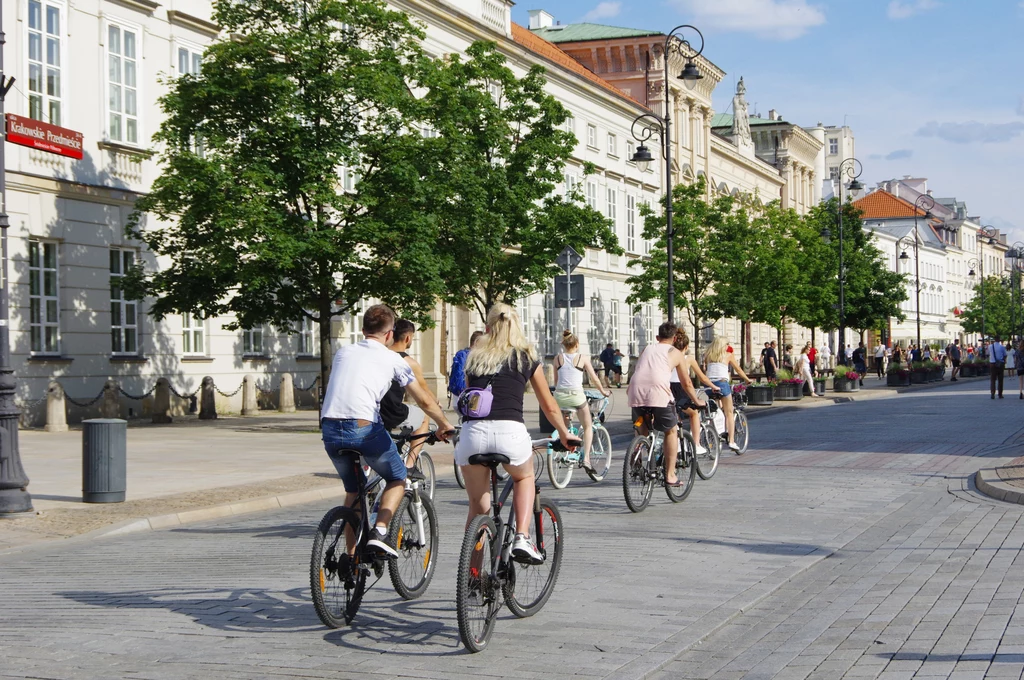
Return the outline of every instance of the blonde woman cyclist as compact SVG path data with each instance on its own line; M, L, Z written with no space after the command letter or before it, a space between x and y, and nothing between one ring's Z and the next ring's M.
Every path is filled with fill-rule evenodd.
M554 396L556 402L562 410L575 410L583 431L584 460L583 465L588 472L594 472L590 460L590 454L593 435L591 414L583 386L583 376L587 375L592 385L596 385L603 396L610 396L611 392L602 385L588 357L579 353L579 340L568 328L563 333L562 344L564 351L554 358L554 362L557 378ZM570 419L566 419L566 426L570 425Z
M725 338L720 336L714 339L705 355L706 373L708 378L722 391L722 402L728 436L728 446L735 452L739 452L740 448L735 441L735 430L734 411L730 383L730 367L748 384L752 382L736 361L732 353L727 352L728 344Z
M570 436L561 416L561 411L551 394L535 349L522 334L520 318L507 304L497 303L489 310L486 321L487 332L474 345L467 359L465 370L467 388L491 388L493 400L488 414L477 418L465 416L454 456L461 468L469 501L468 524L476 516L490 511L489 469L485 466L467 464L471 455L483 453L496 453L508 456L511 462L504 466L514 481L512 501L517 529L512 548L512 556L519 561L538 564L544 559L529 537L535 494L532 442L523 417L523 399L527 382L532 385L542 411L557 430L562 444L569 448L581 445L581 441Z
M704 406L704 402L699 399L692 385L686 387L680 382L677 372L673 371L670 376L670 385L676 404L689 419L690 423L690 431L696 446L698 456L707 453L706 448L700 444L700 416L698 410ZM682 328L678 328L672 345L684 355L684 371L688 374L692 373L700 382L715 391L720 391L718 387L704 374L695 360L688 353L689 339L687 333Z

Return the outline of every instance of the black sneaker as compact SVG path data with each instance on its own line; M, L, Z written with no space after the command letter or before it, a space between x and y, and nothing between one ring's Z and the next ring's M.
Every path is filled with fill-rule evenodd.
M426 478L423 472L417 467L407 468L406 472L407 474L407 479L414 481L425 481Z
M386 535L381 535L375 528L371 532L371 537L367 543L369 548L378 552L382 552L391 557L397 557L399 552L389 543Z

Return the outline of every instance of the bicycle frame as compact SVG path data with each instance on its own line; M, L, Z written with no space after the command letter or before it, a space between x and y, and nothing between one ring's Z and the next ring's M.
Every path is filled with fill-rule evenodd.
M491 468L491 512L495 525L496 530L494 539L501 541L501 551L493 551L491 575L504 580L504 566L510 562L511 556L512 537L509 532L515 532L514 508L509 508L509 522L504 522L501 517L501 512L513 490L514 480L509 476L499 496L497 470L496 466ZM543 524L541 520L540 495L540 487L536 484L534 507L535 529L534 541L538 548L543 550Z

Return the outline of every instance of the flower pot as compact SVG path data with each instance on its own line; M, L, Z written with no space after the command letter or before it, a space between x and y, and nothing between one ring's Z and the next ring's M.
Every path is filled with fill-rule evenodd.
M747 390L747 400L748 405L756 406L765 405L772 405L773 401L773 388L768 386L749 386Z
M859 387L858 380L837 377L833 379L833 387L834 391L839 392L846 393L859 391Z
M984 377L989 375L990 371L989 364L985 363L975 363L975 375L978 377Z
M894 373L887 375L887 387L902 387L909 386L911 382L910 374L901 375Z
M963 377L974 377L978 374L975 365L972 363L966 363L962 364L960 374Z
M911 384L925 384L927 381L927 372L925 371L916 370L911 372L910 376L911 380Z
M813 383L814 389L814 393L819 396L825 396L826 390L826 381L822 380L815 380Z
M774 395L775 399L782 401L797 401L803 398L802 391L803 387L802 383L784 383L776 386Z
M937 382L942 381L942 369L933 369L930 373L929 378L929 382Z

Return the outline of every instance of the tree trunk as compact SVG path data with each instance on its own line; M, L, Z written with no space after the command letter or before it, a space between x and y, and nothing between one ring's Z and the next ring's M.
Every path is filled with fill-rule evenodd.
M747 337L748 321L741 321L740 338L740 348L741 350L739 363L744 367L749 366L750 360L748 356L748 339Z
M329 302L325 305L321 304L318 321L319 329L320 361L320 379L317 392L318 396L318 404L321 411L328 382L330 378L330 372L333 359L331 328L333 319Z
M440 322L441 328L440 369L443 375L447 378L449 369L448 356L448 325L448 304L445 302L441 302L441 318Z

